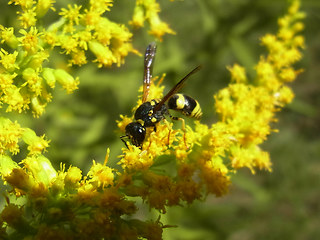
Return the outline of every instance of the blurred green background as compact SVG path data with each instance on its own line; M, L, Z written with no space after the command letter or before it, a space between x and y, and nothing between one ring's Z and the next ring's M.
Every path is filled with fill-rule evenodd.
M305 25L306 47L303 60L295 67L306 69L292 85L296 96L295 101L278 114L279 122L274 125L281 132L272 134L262 148L270 152L273 163L273 172L258 172L254 176L246 169L240 170L233 178L230 193L226 196L219 199L209 195L205 202L197 202L191 206L183 208L177 207L171 208L162 219L166 224L177 225L178 228L165 229L164 239L180 240L225 239L236 240L241 239L320 239L320 146L319 129L320 117L319 111L320 95L319 77L320 73L320 0L302 0L302 8L307 14ZM266 53L265 49L259 44L259 38L266 33L275 33L277 29L277 19L286 12L288 2L284 0L195 0L175 1L159 0L162 10L160 16L176 31L177 35L166 35L161 43L159 41L154 71L154 75L166 74L165 83L168 90L183 76L197 65L203 65L203 69L189 80L183 91L199 100L204 113L202 122L210 124L217 120L213 107L213 94L228 84L230 78L226 67L236 62L246 67L250 77L254 78L254 66L259 59L259 55ZM103 163L107 147L111 149L110 165L115 166L123 144L119 139L121 133L117 131L116 122L120 114L130 115L138 96L137 91L142 82L143 70L143 58L132 54L126 58L126 64L119 68L99 69L94 63L74 70L73 75L80 77L80 88L73 95L66 95L62 89L54 89L53 102L48 105L45 115L38 119L24 117L19 119L21 123L36 130L38 134L45 134L52 140L46 156L59 168L59 162L79 166L86 172L93 159ZM134 4L132 0L115 1L111 12L107 14L110 19L125 24L131 19ZM136 49L143 53L148 43L155 40L146 33L146 29L132 30L134 34L133 43ZM9 19L16 10L7 11L1 15L5 25L10 23ZM56 65L63 64L63 56L54 56ZM57 10L68 3L59 0L56 5ZM52 19L57 18L52 12Z

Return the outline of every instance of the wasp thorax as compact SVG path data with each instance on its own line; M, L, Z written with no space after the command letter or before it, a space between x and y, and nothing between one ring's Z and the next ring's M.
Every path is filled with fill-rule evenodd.
M154 98L153 100L146 102L139 106L135 113L135 119L136 121L140 121L144 124L142 125L146 127L156 126L154 125L163 119L165 118L163 117L169 113L165 104L162 105L159 110L155 111L154 110L154 109L157 105L160 102Z

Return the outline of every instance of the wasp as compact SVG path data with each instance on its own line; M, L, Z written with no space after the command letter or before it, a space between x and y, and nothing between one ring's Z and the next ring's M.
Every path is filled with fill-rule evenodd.
M145 52L144 63L143 92L142 103L136 110L134 116L135 121L128 124L125 129L125 135L120 137L127 147L127 143L122 139L126 137L130 139L132 144L141 148L146 136L146 128L153 127L153 130L156 131L156 124L165 118L165 116L169 116L173 120L184 120L180 118L171 116L168 109L176 110L180 112L184 115L192 118L199 119L202 114L201 108L197 100L196 100L191 97L184 94L177 93L183 86L186 80L193 74L200 70L201 66L196 67L183 78L161 99L154 99L147 101L148 100L153 68L156 52L156 44L153 42L148 45Z

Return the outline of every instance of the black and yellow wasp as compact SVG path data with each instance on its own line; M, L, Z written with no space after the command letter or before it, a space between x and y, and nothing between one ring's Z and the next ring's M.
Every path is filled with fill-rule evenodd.
M153 41L146 49L144 60L144 70L143 89L142 104L137 109L134 116L135 120L127 125L125 129L126 135L120 137L127 147L127 143L122 139L127 137L131 140L132 144L138 147L141 147L145 139L146 133L146 128L151 127L156 131L156 124L167 116L174 120L179 120L180 118L171 116L168 110L169 109L175 110L180 112L186 116L198 119L201 117L202 113L199 103L194 99L186 95L177 93L183 86L186 80L193 74L200 70L200 65L194 69L183 78L161 99L154 99L147 101L149 93L154 61L156 52L156 45Z

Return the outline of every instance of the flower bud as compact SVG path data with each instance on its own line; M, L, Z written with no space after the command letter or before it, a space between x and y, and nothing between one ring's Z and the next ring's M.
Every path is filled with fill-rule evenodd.
M34 79L37 75L36 71L32 68L27 68L25 69L24 69L22 73L22 77L27 81L32 81L32 79Z
M19 189L25 192L27 192L32 189L32 188L35 184L35 182L33 178L27 173L25 169L19 168L13 168L10 174L6 176L5 177L5 181L13 187L17 189ZM20 192L18 191L16 190L16 192Z
M46 104L41 104L39 101L38 97L33 97L31 100L31 104L33 112L34 117L38 117L42 115L44 113Z
M9 156L0 154L0 173L2 176L6 176L9 175L14 168L19 168L18 164L12 160Z
M58 70L54 70L54 72L53 72L56 79L62 86L65 90L66 88L67 93L71 93L75 90L78 89L79 79L77 78L73 78L73 76L72 76L64 70L60 69L56 69Z
M54 73L54 69L48 68L43 68L42 75L48 85L52 88L56 87L55 86L56 80Z
M38 0L38 2L36 8L36 12L37 18L42 18L47 12L50 8L52 4L53 1L51 0Z
M43 136L41 137L37 136L35 132L32 129L28 128L24 128L24 130L22 136L23 141L28 145L28 149L32 155L33 154L39 153L44 150L48 147L49 143L47 140L45 140Z
M141 5L137 5L134 9L134 11L132 21L130 21L130 24L133 25L133 26L138 28L143 27L145 19L144 12L145 12L143 7Z
M0 215L1 219L5 222L11 227L17 229L21 229L21 230L26 226L26 222L24 218L23 217L23 208L15 204L8 204L7 207L6 205Z
M7 28L0 26L0 38L3 40L0 42L5 41L7 45L13 49L17 49L18 45L19 45L19 41L15 35L14 34L14 29L13 27Z
M70 167L67 172L65 178L65 182L66 186L72 187L76 185L81 180L82 176L82 172L79 168L75 167Z
M99 62L99 67L106 66L111 66L112 64L117 62L117 60L110 49L107 47L96 41L90 41L89 44L89 48L91 52L95 55L97 59L96 61Z
M35 179L36 180L45 184L46 186L50 184L53 179L57 176L57 172L56 171L53 167L51 163L47 158L42 155L40 155L36 157L30 157L26 158L23 162L26 168L30 171L31 171Z

